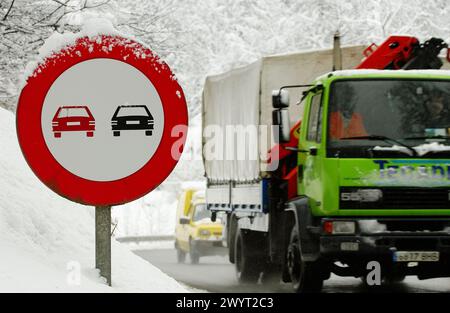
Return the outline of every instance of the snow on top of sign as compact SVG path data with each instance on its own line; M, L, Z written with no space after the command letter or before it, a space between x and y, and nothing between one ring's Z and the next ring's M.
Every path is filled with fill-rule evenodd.
M80 32L76 33L68 32L63 33L55 32L47 38L42 46L38 50L38 54L36 58L28 63L22 76L22 88L26 83L27 78L34 74L39 64L43 62L46 58L70 45L74 44L78 38L88 36L90 39L100 35L122 35L115 29L110 20L103 18L92 18L84 21L82 26Z
M43 64L44 60L67 47L75 44L76 40L84 37L88 37L92 40L95 40L98 44L102 43L102 36L117 36L128 39L134 42L129 44L133 45L135 42L146 48L146 44L132 36L119 32L110 20L106 18L95 17L83 20L80 31L76 33L68 32L63 33L55 32L48 38L45 41L42 47L38 50L38 54L35 58L27 64L23 73L21 76L21 88L24 87L29 77L40 73L41 69L40 65ZM139 58L156 58L153 66L156 72L161 73L161 69L166 68L166 63L155 55L151 54L137 46L134 46L134 55ZM105 52L112 51L113 45L103 47ZM128 61L129 55L124 55L123 57L124 61ZM80 51L75 51L74 53L81 57ZM89 52L93 52L93 47L89 47ZM176 80L175 75L171 79Z

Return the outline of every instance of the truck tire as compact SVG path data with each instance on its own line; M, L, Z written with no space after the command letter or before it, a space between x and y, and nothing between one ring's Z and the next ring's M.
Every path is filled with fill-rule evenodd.
M259 265L261 261L254 252L254 246L251 242L252 238L242 230L237 229L236 234L234 254L234 261L236 272L236 276L239 283L246 284L252 284L257 283L261 272L261 268Z
M387 284L394 284L403 282L405 280L406 276L405 274L394 274L394 273L385 277L384 282Z
M194 265L199 263L200 255L194 243L190 240L190 247L189 252L191 264L195 264Z
M281 276L281 271L276 264L266 264L264 267L261 278L261 283L264 285L273 285L278 284L281 282L282 274Z
M229 221L227 236L227 244L229 253L228 254L229 259L230 263L234 264L235 262L235 244L236 234L238 226L238 221L234 214L229 215L228 223Z
M316 262L307 262L303 260L301 251L300 238L297 227L293 226L287 251L286 261L293 289L298 293L316 293L320 292L323 286L323 279L321 276Z

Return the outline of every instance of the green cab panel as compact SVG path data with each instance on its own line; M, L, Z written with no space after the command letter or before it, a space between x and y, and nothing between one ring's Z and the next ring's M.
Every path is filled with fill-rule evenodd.
M379 86L387 90L389 86L380 82L387 80L402 80L401 87L406 91L410 80L414 82L412 92L421 97L423 92L419 82L450 82L449 74L419 73L408 74L403 72L388 73L380 71L372 73L362 74L349 73L340 77L331 75L324 76L316 82L316 90L319 85L319 92L312 90L306 98L304 116L299 141L298 173L298 195L308 197L313 216L324 217L348 217L430 216L450 216L450 159L439 157L434 158L420 157L402 157L388 158L339 156L339 153L330 153L329 149L328 126L330 119L329 108L331 99L330 90L335 82L354 80L376 80ZM397 105L398 95L392 92L386 98L392 106ZM381 122L386 123L388 113L383 113ZM308 152L312 148L318 152L314 155ZM392 146L394 143L383 143L385 147ZM374 146L382 145L383 142L377 141ZM449 86L442 83L439 88ZM426 88L430 83L422 83ZM372 115L379 111L372 110Z

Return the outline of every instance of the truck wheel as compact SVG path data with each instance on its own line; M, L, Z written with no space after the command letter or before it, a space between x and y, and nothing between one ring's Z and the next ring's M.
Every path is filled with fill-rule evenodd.
M94 136L94 132L88 132L86 133L87 137L93 137Z
M150 130L146 131L145 130L145 135L148 136L152 136L152 131Z
M394 274L394 273L391 275L389 275L385 277L384 282L388 284L393 284L403 282L405 280L406 276L405 274Z
M198 264L199 262L200 256L195 245L191 240L190 243L190 247L189 251L191 264Z
M279 284L281 281L281 272L279 268L275 265L273 264L267 264L264 269L262 275L261 279L261 283L265 285L272 285Z
M186 253L179 248L175 249L177 250L177 262L180 263L184 263L186 258Z
M238 221L234 214L230 215L228 221L229 225L227 225L228 229L227 236L227 244L229 253L228 255L230 263L234 264L235 262L235 244Z
M287 252L287 266L294 291L298 293L309 293L320 292L323 286L323 281L314 262L307 262L303 260L301 251L300 240L297 228L295 226L292 231Z
M260 272L260 266L258 265L260 261L252 252L252 245L249 236L245 234L241 229L237 229L236 234L234 255L235 257L234 261L235 265L236 272L236 276L239 283L245 283L252 284L257 283L259 278Z
M55 138L61 138L61 133L59 132L55 132L54 135Z
M113 136L117 137L120 136L120 131L113 131Z

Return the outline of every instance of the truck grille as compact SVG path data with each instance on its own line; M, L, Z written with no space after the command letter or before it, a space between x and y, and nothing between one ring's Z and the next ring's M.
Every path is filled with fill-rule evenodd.
M369 210L390 209L407 209L411 210L418 209L450 209L450 188L446 187L442 188L422 188L400 187L391 187L387 188L366 188L366 189L376 189L382 190L383 195L381 200L377 202L344 201L340 198L340 209L345 210L365 209ZM340 188L341 194L354 192L359 189L365 189L356 187L344 187Z

